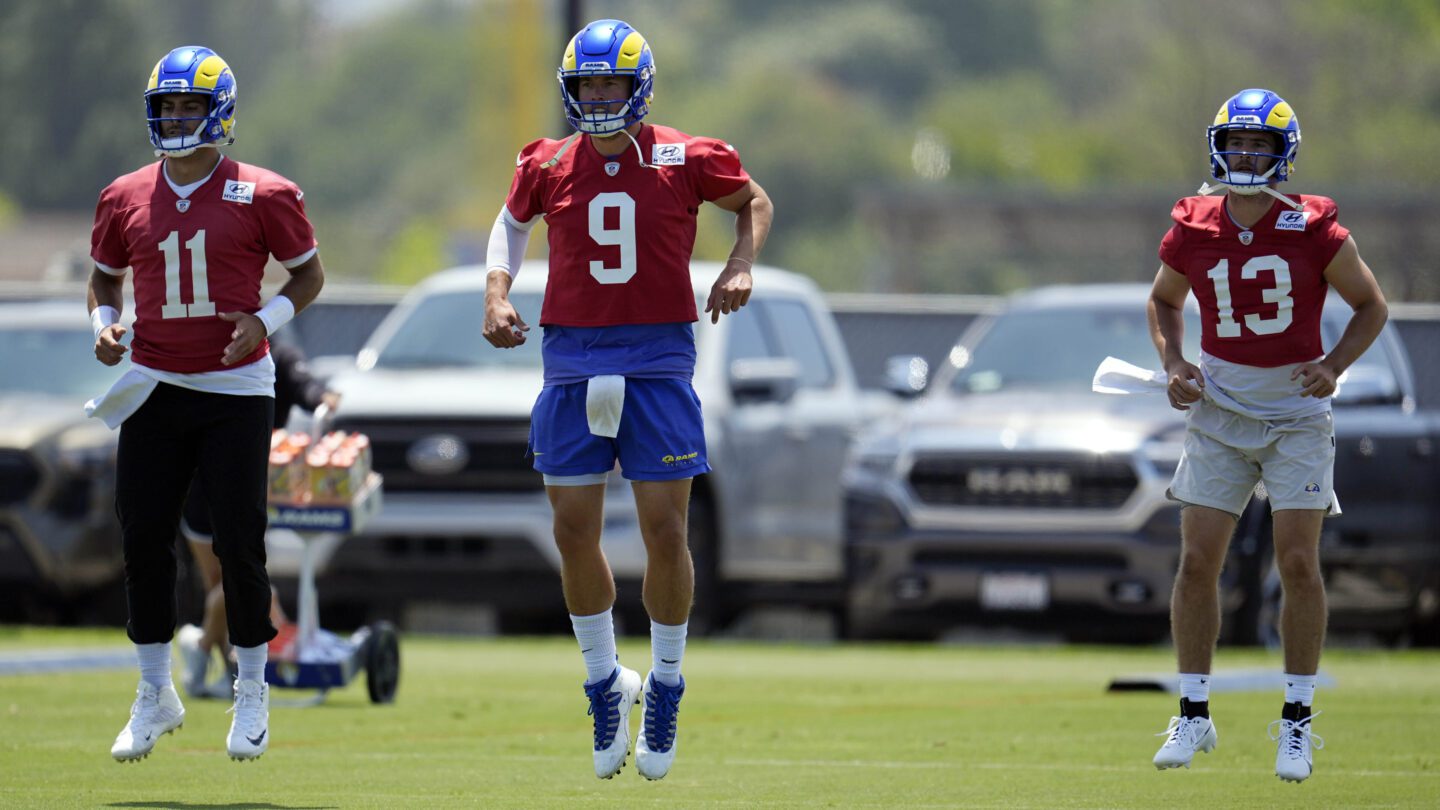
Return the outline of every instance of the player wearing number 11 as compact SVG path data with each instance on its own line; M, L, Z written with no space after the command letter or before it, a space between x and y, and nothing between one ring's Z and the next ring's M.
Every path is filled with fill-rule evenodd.
M1187 436L1169 494L1181 503L1182 554L1170 605L1180 675L1181 713L1173 719L1153 763L1159 768L1188 767L1196 751L1210 751L1218 741L1209 711L1210 670L1221 618L1217 584L1232 533L1258 482L1264 484L1272 514L1274 559L1285 592L1280 620L1287 688L1280 718L1271 724L1277 743L1276 774L1295 783L1309 777L1320 738L1311 734L1311 705L1326 626L1326 598L1318 560L1322 519L1341 511L1331 483L1335 456L1330 399L1343 372L1369 347L1387 321L1387 302L1347 230L1337 222L1335 203L1327 197L1281 193L1274 188L1292 174L1301 141L1299 121L1290 105L1269 90L1253 89L1240 92L1222 106L1206 134L1212 180L1174 206L1148 308L1152 335L1168 376L1167 393L1173 407L1186 412ZM1331 288L1354 310L1348 325L1327 353L1322 347L1321 310ZM1200 307L1202 332L1198 367L1182 356L1185 299L1192 291Z
M160 736L181 726L185 713L172 683L170 642L176 627L176 534L181 508L193 478L198 476L209 496L214 552L220 560L229 634L239 665L227 751L234 760L258 758L268 747L268 686L263 682L268 643L277 633L270 620L271 591L265 565L267 463L274 405L275 369L266 338L314 299L323 284L323 271L298 187L278 174L223 157L217 148L234 142L237 82L226 62L208 48L189 46L172 50L156 64L143 97L150 140L159 161L115 180L100 194L92 237L93 269L88 296L99 362L116 366L127 352L119 319L126 267L134 270L135 319L130 368L109 392L86 405L90 414L119 429L116 504L121 523L130 637L136 646L141 677L130 719L111 748L114 759L130 762L147 756ZM292 274L278 294L261 307L261 277L271 255Z
M675 756L678 705L685 686L679 670L695 583L686 528L691 478L709 470L700 404L691 383L696 357L693 323L699 318L689 269L699 207L706 200L736 214L736 236L729 259L710 291L706 307L712 322L746 304L752 287L751 266L770 230L772 210L768 196L745 172L732 146L643 121L653 99L655 63L646 39L623 21L602 19L586 26L567 43L558 77L565 116L576 132L564 140L539 139L520 150L510 194L495 223L487 256L487 291L482 335L495 347L511 348L525 342L528 326L507 298L533 225L542 215L548 224L549 272L542 308L544 385L532 412L530 447L554 511L554 534L562 559L562 589L589 676L584 686L594 724L593 758L596 775L608 779L621 769L628 752L630 708L643 693L644 717L636 742L637 770L649 779L665 777ZM611 611L616 595L612 573L600 547L605 481L617 461L633 492L648 559L641 596L651 620L652 672L645 679L618 663Z

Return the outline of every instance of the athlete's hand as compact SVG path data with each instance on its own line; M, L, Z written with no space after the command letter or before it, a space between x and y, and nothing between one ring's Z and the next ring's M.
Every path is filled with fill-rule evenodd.
M482 335L491 345L500 348L513 348L526 342L525 334L530 328L518 314L507 298L493 298L487 297Z
M1291 380L1301 379L1301 396L1319 398L1333 395L1337 389L1337 376L1333 370L1321 363L1306 363L1300 365L1292 372Z
M740 260L730 260L712 287L704 311L711 313L712 324L717 323L721 315L733 312L744 306L748 301L752 291L753 281L749 265Z
M1181 361L1166 368L1168 379L1166 392L1172 407L1183 411L1188 410L1190 405L1201 399L1205 383L1202 375L1198 367L1188 362Z
M241 312L228 312L218 314L222 320L236 324L230 336L232 340L225 349L221 359L223 365L229 366L250 355L268 335L263 321L253 314Z
M108 366L116 366L129 349L118 341L127 333L126 328L117 324L112 324L101 330L95 342L94 348L95 356L99 361Z

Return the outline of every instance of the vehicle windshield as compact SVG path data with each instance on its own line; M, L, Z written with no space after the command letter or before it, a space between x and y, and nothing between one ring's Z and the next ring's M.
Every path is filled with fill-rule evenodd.
M541 297L540 293L515 293L510 299L520 317L533 327L523 345L509 349L498 349L486 342L481 334L484 309L484 291L477 290L440 293L426 297L413 309L376 356L375 367L397 369L410 368L489 367L539 368L541 364L540 331L537 326L540 317Z
M0 340L6 348L0 354L0 395L35 394L74 398L81 402L103 394L128 367L128 360L115 367L104 366L94 358L94 338L90 330L83 325L79 328L47 326L24 326L0 327Z
M1149 334L1144 307L1108 308L1078 308L1070 309L1017 310L999 314L974 348L955 347L949 360L959 368L949 389L963 394L986 393L1019 389L1089 389L1098 364L1110 355L1144 368L1159 368L1160 363ZM1185 356L1198 357L1199 328L1198 313L1186 310Z

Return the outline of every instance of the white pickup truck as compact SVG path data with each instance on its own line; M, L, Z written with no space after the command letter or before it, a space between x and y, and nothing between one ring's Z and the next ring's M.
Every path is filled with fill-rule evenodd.
M334 376L330 385L342 395L335 427L367 433L372 439L375 468L385 476L385 508L362 534L339 544L321 564L320 592L328 605L394 616L416 602L484 604L498 612L501 630L528 629L537 614L564 619L549 505L540 478L526 457L530 409L542 385L539 328L521 348L502 351L489 346L480 335L484 290L484 268L471 266L441 272L416 287L382 322L358 357L357 369ZM853 433L897 402L886 394L860 392L836 325L818 289L808 278L773 268L756 268L754 294L748 306L713 325L705 318L695 325L698 357L694 383L703 404L712 473L696 479L689 521L697 576L696 627L715 626L747 604L782 602L841 606L843 573L840 472ZM603 545L620 584L619 615L640 619L639 581L646 561L629 486L616 471L610 478ZM527 266L514 283L511 300L526 321L536 324L547 273ZM702 304L721 265L696 263L692 269L696 297Z

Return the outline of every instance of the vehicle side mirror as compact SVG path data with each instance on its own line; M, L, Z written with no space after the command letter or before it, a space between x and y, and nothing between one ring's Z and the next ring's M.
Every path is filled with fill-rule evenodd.
M903 398L911 398L917 396L925 390L929 382L929 364L923 357L916 355L895 355L886 359L883 381L883 389Z
M730 366L729 378L732 395L737 403L785 402L792 398L799 386L800 370L796 362L789 358L749 358L733 361Z
M1335 403L1347 405L1386 404L1400 401L1401 393L1398 383L1388 369L1369 366L1353 366L1341 375L1334 397Z

